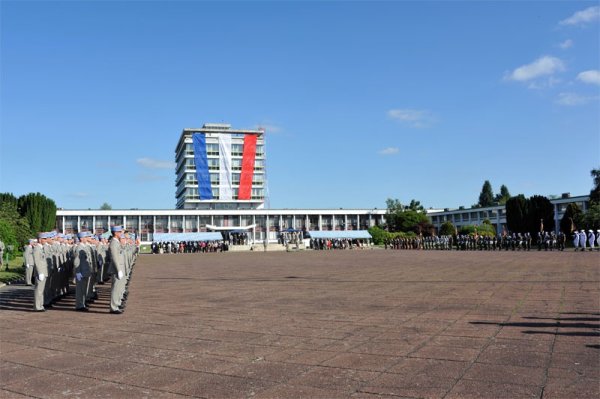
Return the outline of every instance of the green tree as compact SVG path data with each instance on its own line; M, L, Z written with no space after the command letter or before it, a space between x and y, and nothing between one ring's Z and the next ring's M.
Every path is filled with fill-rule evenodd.
M492 206L494 201L494 196L491 184L488 180L486 180L483 185L479 198L478 205L481 207L485 207Z
M593 183L594 185L591 191L590 192L590 202L599 203L600 203L600 168L596 169L592 169L591 171L591 175L593 179Z
M407 208L406 206L405 209L416 211L424 211L424 207L421 205L420 201L418 201L414 199L413 198Z
M373 242L376 245L383 245L385 240L389 238L389 233L380 227L378 226L373 226L368 229L368 232L371 234Z
M13 245L15 248L19 245L17 240L15 231L11 223L5 220L0 220L0 241L4 242L5 245Z
M389 199L385 201L387 206L386 217L386 222L387 230L391 232L413 232L417 233L430 234L433 228L429 219L421 206L419 201L412 200L410 206L403 206L398 199Z
M0 204L4 204L6 203L10 204L15 207L16 210L17 206L17 198L11 193L0 193Z
M456 231L456 229L453 223L449 221L445 221L441 226L439 231L439 235L454 235Z
M39 193L29 193L18 198L18 208L19 212L27 221L31 230L35 234L41 231L48 231L54 229L56 224L56 205L54 201Z
M100 210L112 210L112 206L106 202L105 202L101 205Z
M507 200L511 197L510 193L506 185L502 184L500 188L500 193L496 195L494 199L498 204L503 205L505 204Z
M591 202L589 207L583 218L583 223L586 229L591 229L595 231L600 229L600 202Z
M430 234L432 227L431 223L429 219L425 213L411 210L407 210L398 214L397 219L397 228L393 231L412 232L410 231L417 233Z
M541 227L541 220L543 220L543 231L554 231L555 224L554 215L554 207L547 197L538 195L534 195L528 199L527 204L528 208L527 215L527 221L528 231L533 234L539 232Z
M22 217L11 203L8 202L0 204L0 220L10 226L14 234L18 246L20 247L26 244L28 240L32 235L29 225L26 219Z
M507 200L505 205L507 225L508 229L512 232L527 232L528 228L527 224L528 208L527 200L523 194L518 195Z
M386 221L386 226L389 231L397 231L397 226L398 224L397 217L402 211L403 213L404 208L400 201L397 199L388 198L386 201L387 208L385 217Z
M9 259L15 258L14 257L19 248L18 241L16 238L16 235L13 226L5 220L0 220L0 239L5 245L5 251L6 251L3 255L4 260L6 260L7 252Z
M576 230L582 224L583 218L583 214L579 206L575 203L568 204L564 214L560 222L560 229L563 233L568 234L572 232L572 225L574 225Z

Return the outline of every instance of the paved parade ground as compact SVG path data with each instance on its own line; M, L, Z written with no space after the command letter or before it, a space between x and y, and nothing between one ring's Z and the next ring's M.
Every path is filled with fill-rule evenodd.
M374 251L291 252L142 255L134 270L126 312L121 315L108 314L110 283L99 288L100 297L86 313L73 311L74 297L65 298L45 313L32 313L33 290L26 286L8 286L0 289L0 398L36 397L41 398L151 397L260 398L596 398L600 396L600 262L599 253L408 251Z

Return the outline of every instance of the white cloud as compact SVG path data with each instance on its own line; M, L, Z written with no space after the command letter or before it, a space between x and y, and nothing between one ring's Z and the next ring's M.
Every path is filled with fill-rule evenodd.
M387 112L388 117L409 125L409 126L417 128L422 128L427 127L434 122L434 118L430 112L426 110L404 109L392 109Z
M382 155L393 155L398 153L399 152L399 148L395 147L388 147L381 150L380 149L379 154Z
M584 105L592 101L597 99L597 97L589 96L583 96L576 93L568 93L560 93L556 101L557 104L567 106L573 106Z
M580 25L595 21L600 19L600 6L593 6L586 9L579 11L575 12L572 16L564 20L560 21L560 25Z
M149 158L140 158L136 160L137 164L143 167L151 169L174 169L176 165L173 161L166 161Z
M542 56L531 63L518 67L507 76L507 79L518 81L528 81L543 76L555 74L553 73L564 71L565 67L563 61L556 57L550 56Z
M280 133L284 130L280 126L273 124L267 123L263 123L256 126L255 129L259 130L262 129L264 130L266 134L275 134Z
M69 194L70 197L79 198L86 198L90 196L90 194L86 192L77 192Z
M592 84L600 85L600 70L587 70L589 71L585 71L578 74L577 79L585 83Z
M562 49L567 49L572 47L574 43L573 40L569 39L566 40L560 43L559 44L558 46Z
M543 89L552 88L556 86L557 84L561 83L561 79L555 78L551 76L551 77L537 81L533 81L529 83L527 87L530 89Z

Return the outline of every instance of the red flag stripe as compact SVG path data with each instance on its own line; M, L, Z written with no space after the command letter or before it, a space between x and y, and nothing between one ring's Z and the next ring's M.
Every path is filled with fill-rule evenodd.
M251 198L252 184L256 152L256 148L257 136L254 134L246 134L244 137L244 142L242 164L242 169L238 194L238 200L250 200Z

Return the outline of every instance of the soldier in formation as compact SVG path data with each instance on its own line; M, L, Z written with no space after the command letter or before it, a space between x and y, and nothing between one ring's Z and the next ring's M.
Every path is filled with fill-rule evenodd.
M435 250L448 250L453 249L457 250L500 251L530 251L533 245L537 245L538 250L552 251L554 250L565 251L567 237L564 233L544 232L538 232L534 244L531 233L521 233L504 234L501 236L473 234L430 236L398 237L384 241L384 248L389 249L412 249ZM595 234L590 229L587 233L583 231L574 233L573 241L576 251L579 246L585 251L586 245L591 250L595 248L600 251L600 230Z
M25 283L29 286L33 285L33 273L35 262L33 256L33 248L37 241L36 239L28 239L28 245L25 246L23 252L23 265L25 268Z
M585 252L586 248L590 251L596 250L600 252L600 229L597 230L595 234L592 229L588 229L587 234L584 228L583 230L579 231L575 230L573 233L572 240L575 251L581 250L581 252Z
M44 311L49 308L58 300L69 294L70 284L75 284L75 311L88 311L88 305L94 302L98 297L96 288L97 284L104 284L110 277L109 273L110 267L107 254L108 250L108 242L100 236L95 236L88 232L80 232L77 236L77 243L73 235L64 235L54 232L46 232L38 234L38 240L30 240L24 251L24 261L26 269L26 280L35 284L34 293L34 311ZM131 271L137 255L137 246L131 237L124 236L124 242L117 241L120 248L119 255L114 257L111 263L121 262L124 266L125 288L120 291L120 298L126 297L126 283L131 275ZM124 309L124 303L121 299L119 303Z
M111 289L110 314L122 314L126 307L126 301L129 293L128 289L132 274L133 269L138 253L138 249L132 236L124 234L122 226L114 226L111 228L112 236L109 245L107 255L110 260L108 271L112 278Z

